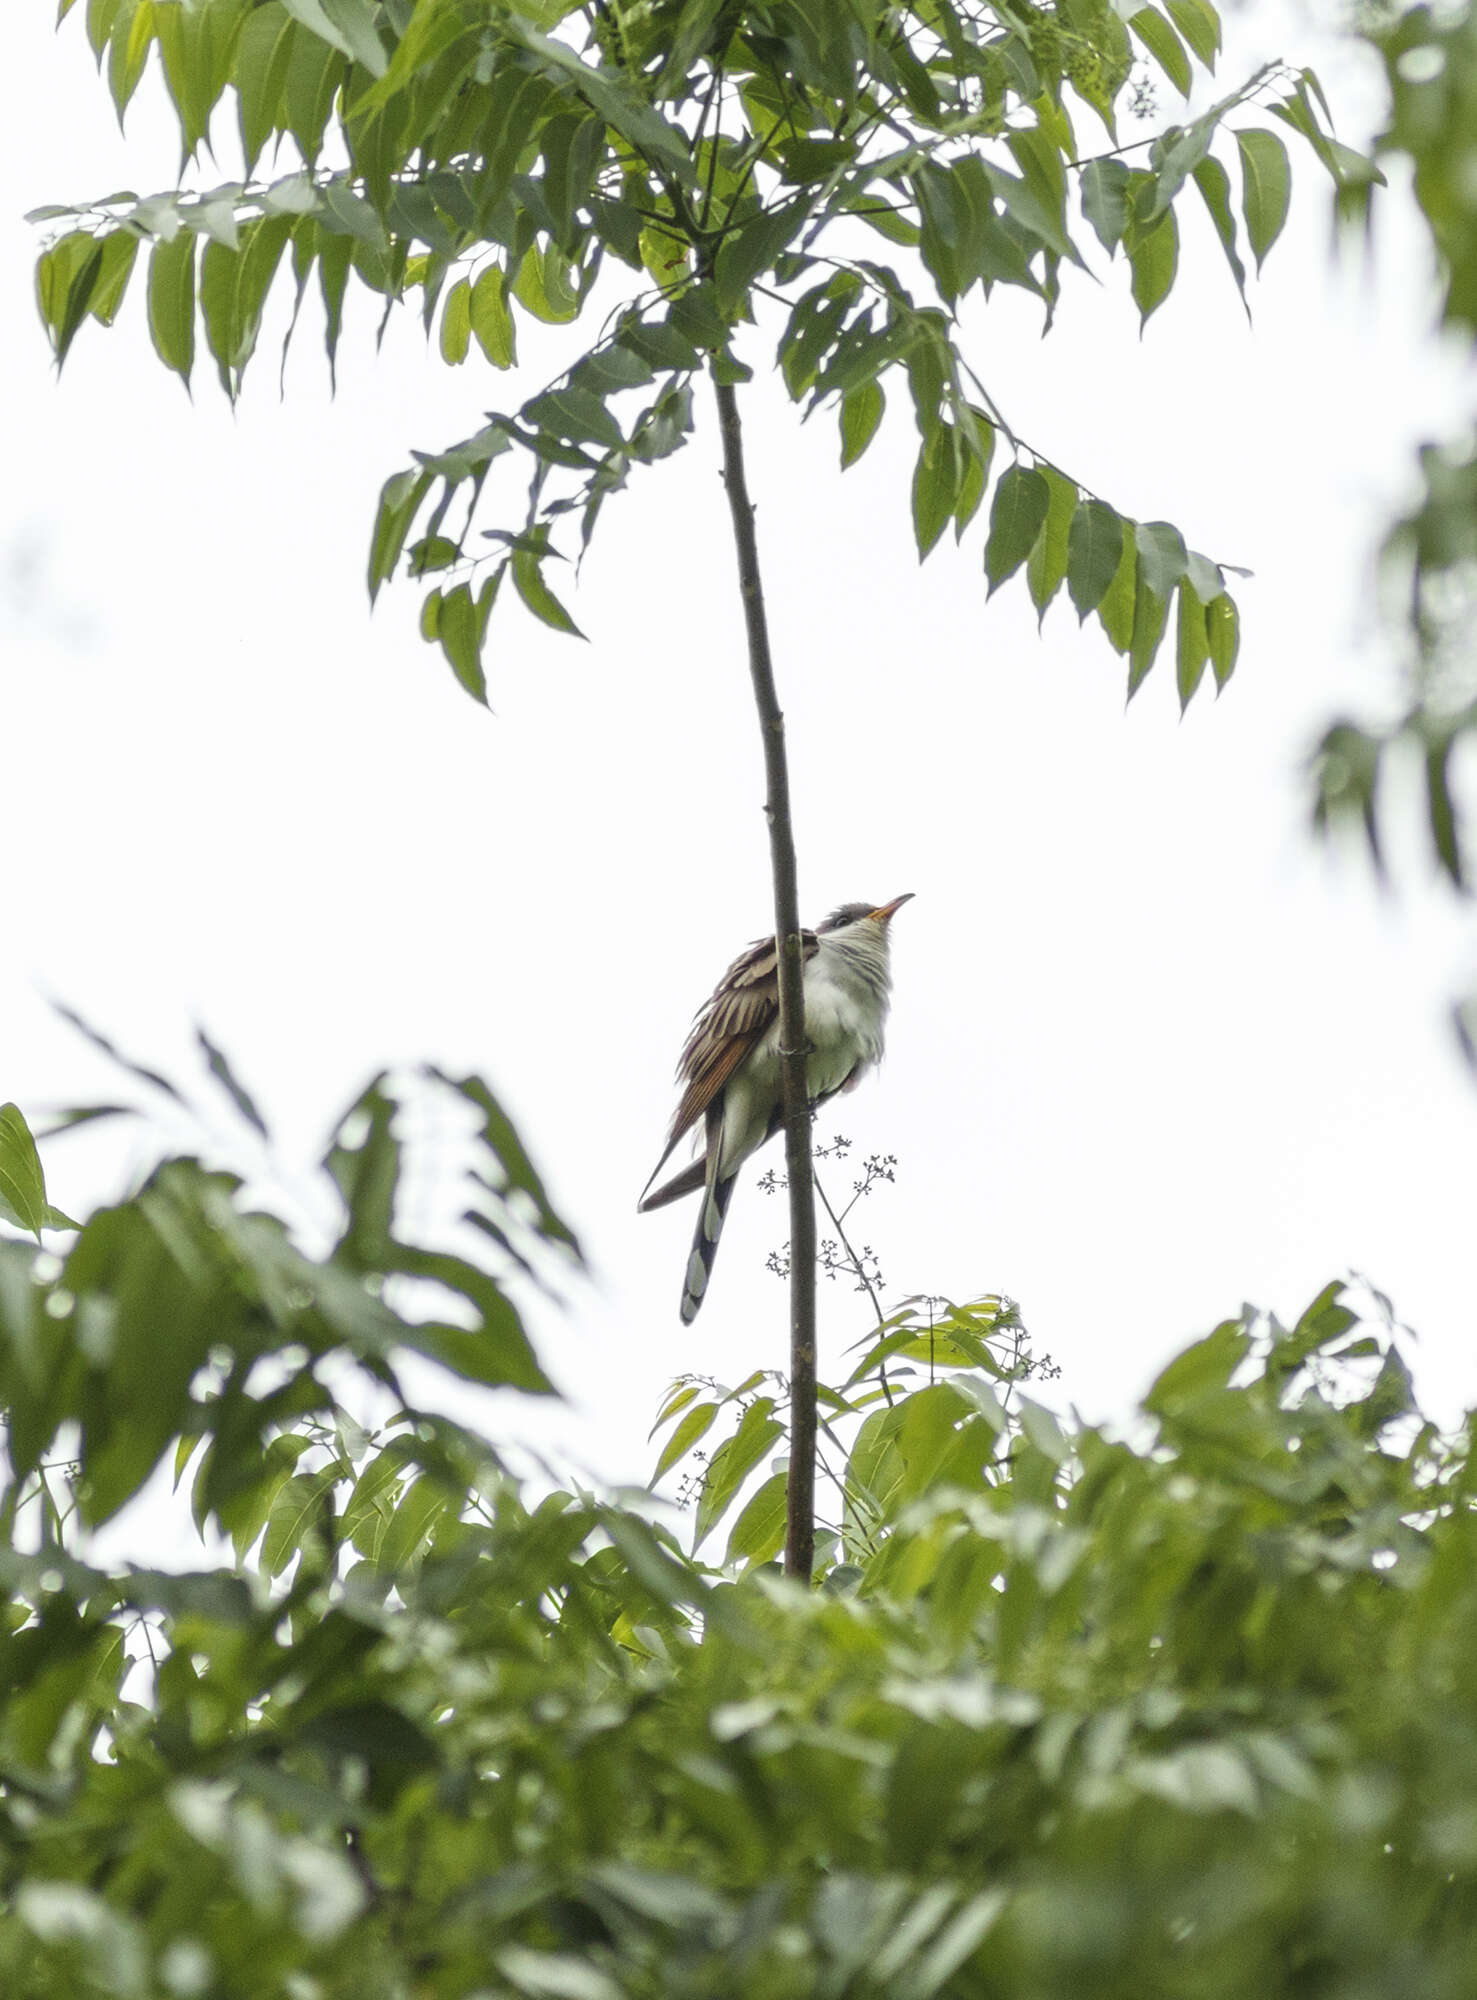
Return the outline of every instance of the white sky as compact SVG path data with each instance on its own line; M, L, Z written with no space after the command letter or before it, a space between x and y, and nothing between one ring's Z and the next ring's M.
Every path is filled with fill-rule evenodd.
M1331 712L1394 695L1393 639L1377 626L1372 552L1407 483L1413 441L1452 428L1462 401L1457 361L1424 343L1432 296L1408 204L1388 201L1374 272L1330 263L1327 181L1296 148L1294 215L1245 319L1208 225L1184 203L1184 277L1140 342L1124 267L1069 285L1050 340L1024 297L970 308L971 354L1020 434L1131 515L1174 520L1199 549L1246 566L1242 661L1228 694L1179 718L1168 657L1124 715L1122 666L1061 598L1040 641L1021 578L985 605L977 529L918 570L906 508L914 435L901 388L878 444L843 480L830 415L801 430L770 372L771 335L748 333L750 455L796 792L803 912L915 890L895 929L896 990L887 1067L823 1127L899 1157L898 1178L857 1216L894 1293L1007 1291L1064 1372L1058 1394L1093 1418L1122 1415L1169 1353L1248 1299L1292 1316L1328 1277L1363 1270L1418 1330L1417 1377L1443 1411L1472 1400L1473 1091L1445 1027L1447 1000L1472 974L1470 930L1414 841L1399 841L1401 896L1381 899L1358 859L1312 846L1300 762ZM445 370L406 311L375 356L375 302L353 297L333 401L314 323L302 328L280 401L271 331L233 416L202 357L193 404L148 350L140 282L112 333L86 328L58 385L31 302L32 205L171 184L177 139L151 74L121 139L76 15L53 37L50 6L30 3L10 26L15 93L4 130L0 351L6 467L0 539L10 910L0 974L0 1092L28 1109L117 1095L119 1081L46 1007L56 993L147 1062L186 1073L197 1020L227 1049L277 1127L288 1173L301 1176L336 1112L383 1063L429 1059L489 1076L593 1255L597 1283L537 1335L578 1414L496 1410L499 1433L561 1439L604 1474L640 1478L652 1460L643 1439L666 1381L693 1367L729 1380L784 1359L785 1299L763 1256L787 1231L781 1202L740 1189L702 1319L685 1333L676 1315L692 1210L633 1213L671 1110L671 1069L690 1015L734 952L770 920L762 777L708 397L697 442L609 505L571 607L592 644L557 639L508 598L494 614L488 717L416 635L417 589L392 590L371 620L362 581L378 484L407 454L458 438L551 373L535 358L518 390L479 360ZM1316 62L1355 141L1379 114L1360 56L1262 8L1235 22L1225 88L1273 52ZM51 1148L52 1197L74 1212L116 1191L139 1141ZM863 1301L823 1285L823 1373L867 1327Z

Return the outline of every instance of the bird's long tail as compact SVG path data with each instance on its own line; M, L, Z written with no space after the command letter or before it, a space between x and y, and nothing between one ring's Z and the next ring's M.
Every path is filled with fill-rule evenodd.
M685 1279L680 1315L683 1324L691 1324L700 1309L706 1290L727 1210L737 1178L736 1170L721 1178L714 1174L706 1186L701 1204ZM715 1134L708 1157L716 1166L719 1150Z

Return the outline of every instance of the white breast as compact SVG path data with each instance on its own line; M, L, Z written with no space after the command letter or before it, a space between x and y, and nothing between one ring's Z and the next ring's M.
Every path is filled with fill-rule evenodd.
M804 969L805 1025L810 1051L807 1063L807 1089L812 1101L829 1095L881 1058L887 1006L886 988L858 975L846 954L824 938ZM725 1094L720 1173L730 1173L763 1142L781 1092L779 1069L779 1022L774 1023L730 1083Z

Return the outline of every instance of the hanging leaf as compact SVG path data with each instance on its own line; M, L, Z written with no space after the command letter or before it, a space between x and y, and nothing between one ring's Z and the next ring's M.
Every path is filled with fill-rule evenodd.
M1101 501L1087 498L1078 506L1071 524L1068 545L1068 588L1081 623L1098 607L1118 569L1123 550L1124 524L1114 510Z
M1041 471L1016 464L1006 469L996 488L983 562L988 580L988 597L1026 561L1047 517L1051 496L1050 489Z
M1243 185L1243 213L1258 272L1284 225L1290 204L1291 178L1286 147L1276 134L1261 128L1249 128L1235 132L1242 167Z

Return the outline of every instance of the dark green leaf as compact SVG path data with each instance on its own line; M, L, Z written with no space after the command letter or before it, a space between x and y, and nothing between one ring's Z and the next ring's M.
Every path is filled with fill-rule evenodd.
M1222 38L1220 17L1208 0L1166 0L1167 11L1184 40L1207 70L1213 73Z
M1043 622L1045 613L1067 575L1069 531L1077 509L1079 495L1075 484L1050 467L1042 466L1040 470L1049 490L1049 507L1028 562L1028 585L1032 599L1038 611L1038 625Z
M1112 508L1095 499L1086 499L1078 506L1071 523L1068 545L1068 588L1081 622L1097 608L1118 570L1124 543L1123 522Z
M1122 536L1122 550L1115 573L1098 606L1098 617L1105 633L1118 654L1127 655L1131 648L1135 613L1137 576L1138 569L1135 536L1131 530Z
M880 384L874 380L868 380L845 392L840 405L841 463L843 471L855 463L866 450L877 430L885 410L885 396Z
M1120 159L1106 157L1088 161L1083 169L1081 179L1081 197L1083 212L1105 250L1112 254L1123 238L1128 224L1128 193L1131 172Z
M407 470L391 477L382 488L372 541L368 578L372 603L381 585L393 574L412 522L433 481L429 471L416 472Z
M920 561L926 558L947 524L954 510L959 472L957 436L951 425L941 423L933 429L920 451L916 464L912 488L912 514Z
M988 596L1014 573L1028 557L1047 517L1051 495L1046 479L1039 470L1013 465L1004 472L996 488L983 564L989 581Z
M241 1115L264 1140L269 1137L268 1129L254 1101L235 1075L224 1054L209 1038L203 1029L197 1029L197 1042L207 1061L208 1069L226 1092Z
M583 639L585 635L579 629L568 612L545 582L539 557L528 551L520 549L514 552L512 559L513 580L520 597L531 612L552 629Z
M481 634L477 607L469 585L461 583L440 595L435 632L445 656L462 685L480 702L486 702L486 684L480 658Z
M1194 169L1193 177L1211 218L1242 299L1245 305L1245 272L1237 248L1237 233L1230 202L1230 181L1225 169L1218 160L1212 157L1201 161Z

